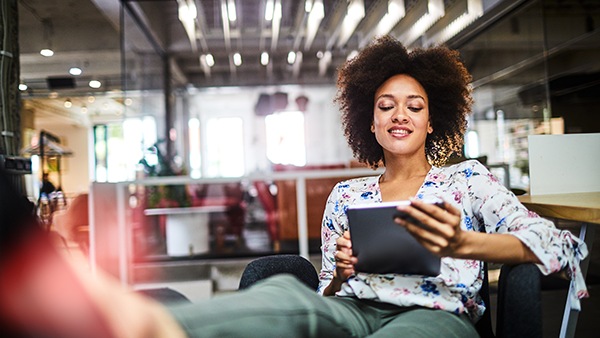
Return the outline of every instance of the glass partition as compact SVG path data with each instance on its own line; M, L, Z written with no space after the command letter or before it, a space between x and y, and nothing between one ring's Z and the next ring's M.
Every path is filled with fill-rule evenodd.
M528 190L528 134L553 134L600 131L600 122L597 114L591 114L600 100L596 94L600 85L597 80L600 61L597 57L600 46L597 24L599 14L597 8L578 1L565 1L533 0L523 2L505 15L485 18L486 22L473 37L459 45L450 45L460 51L462 57L473 76L474 102L473 113L469 125L468 156L484 159L489 164L507 163L510 167L511 189ZM477 140L477 147L472 146L473 140Z

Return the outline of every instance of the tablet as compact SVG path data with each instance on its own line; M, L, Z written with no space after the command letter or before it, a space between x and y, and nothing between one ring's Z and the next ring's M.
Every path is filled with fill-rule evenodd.
M399 214L396 208L399 204L409 205L410 201L374 203L348 206L347 213L353 253L358 260L354 267L357 272L385 274L391 273L436 276L440 273L441 258L428 251L403 227L394 222L394 217Z

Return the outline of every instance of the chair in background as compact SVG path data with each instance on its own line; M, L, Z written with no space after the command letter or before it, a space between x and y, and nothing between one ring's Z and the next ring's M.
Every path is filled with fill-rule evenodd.
M540 282L541 274L538 268L533 264L521 264L512 266L506 265L502 266L499 279L496 312L496 331L495 335L492 327L490 298L487 266L483 285L480 294L486 305L486 311L481 319L475 325L480 336L485 338L498 337L542 337L542 311ZM240 280L239 289L246 289L258 281L280 273L287 273L296 276L310 288L316 290L319 282L317 273L311 262L299 255L273 255L259 258L250 262L244 270Z
M89 225L88 202L88 193L82 193L75 197L65 210L61 210L54 213L53 218L53 229L59 234L62 239L64 244L68 247L68 242L72 242L77 244L83 253L87 255L89 250Z
M257 196L261 203L265 212L267 229L274 253L280 251L279 232L279 223L278 221L279 217L276 197L271 193L268 182L260 180L253 183L257 191Z

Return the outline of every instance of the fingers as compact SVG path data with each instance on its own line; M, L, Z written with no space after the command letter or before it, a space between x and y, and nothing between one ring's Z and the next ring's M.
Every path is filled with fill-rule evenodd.
M354 265L358 259L352 255L352 248L349 231L345 231L343 235L336 240L336 250L334 253L334 259L336 264L336 268L337 274L341 280L346 280L350 275L354 274Z
M450 245L457 240L461 233L460 225L461 217L461 211L447 202L443 202L442 206L426 203L420 200L411 200L411 205L398 206L398 210L407 215L407 217L397 218L396 222L404 227L424 246L430 251L437 254L447 253L451 250Z

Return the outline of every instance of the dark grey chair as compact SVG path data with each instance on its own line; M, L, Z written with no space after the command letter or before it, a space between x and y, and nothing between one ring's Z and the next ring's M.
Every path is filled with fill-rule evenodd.
M477 322L476 328L481 337L542 337L542 319L541 288L540 284L541 274L538 268L533 264L521 264L512 266L508 265L502 266L498 285L496 315L496 326L495 335L492 327L490 295L487 268L483 285L480 294L486 305L486 311L481 319ZM246 289L259 280L281 273L286 273L294 275L312 289L316 290L319 282L317 273L311 262L299 255L274 255L259 258L250 262L244 270L239 283L239 289Z

